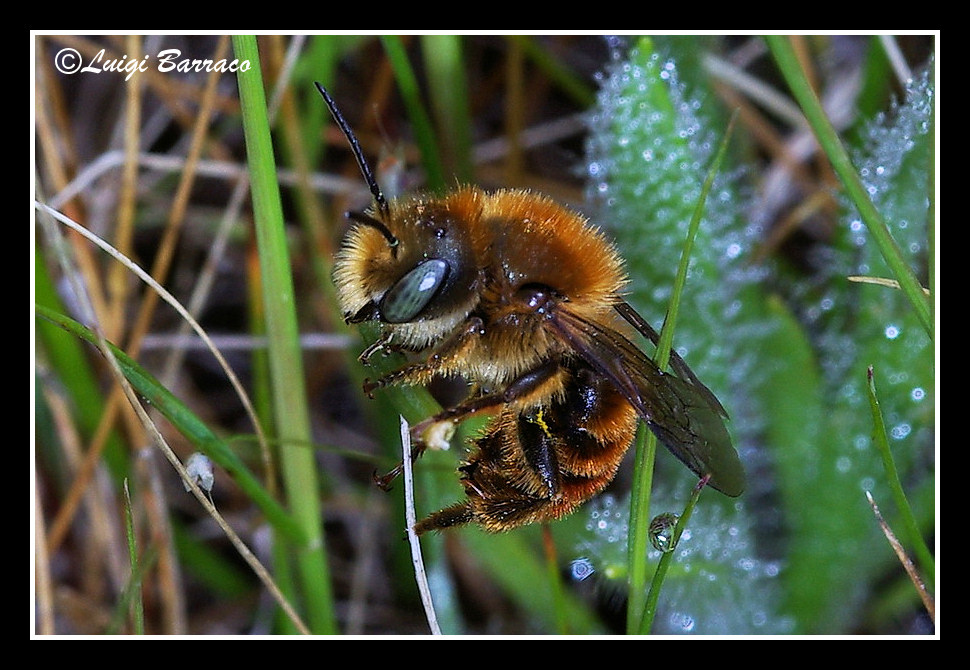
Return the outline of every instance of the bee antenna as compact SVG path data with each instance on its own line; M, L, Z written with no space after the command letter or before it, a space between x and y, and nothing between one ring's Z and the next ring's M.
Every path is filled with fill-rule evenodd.
M382 234L395 254L399 241L382 221L363 212L347 211L346 217L363 225L367 225L376 229Z
M389 211L388 205L383 193L378 184L369 165L364 156L358 140L354 133L338 108L336 103L324 87L318 82L314 82L316 87L323 97L334 119L347 139L363 176L374 198L381 215L387 219ZM390 235L385 226L381 223L381 227L386 236ZM394 245L396 241L392 234L389 239L394 239Z

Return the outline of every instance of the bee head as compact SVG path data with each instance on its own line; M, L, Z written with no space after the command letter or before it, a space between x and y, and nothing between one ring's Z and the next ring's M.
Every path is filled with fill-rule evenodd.
M479 214L481 191L467 188L445 198L419 198L388 202L378 184L355 135L326 89L318 83L317 87L327 104L334 119L346 137L374 200L373 210L366 212L350 212L346 215L354 223L337 255L334 270L334 278L345 319L350 323L374 320L390 324L425 323L414 340L432 340L466 316L473 302L477 270L468 228Z
M391 324L401 324L440 319L467 305L474 291L477 269L468 229L469 215L474 216L474 209L467 211L468 199L450 197L439 199L414 198L389 204L386 222L368 213L349 213L348 217L354 222L337 257L334 274L346 320L351 323L373 320Z

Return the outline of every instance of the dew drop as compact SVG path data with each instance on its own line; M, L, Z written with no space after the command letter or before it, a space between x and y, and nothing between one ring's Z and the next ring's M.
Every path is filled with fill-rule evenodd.
M577 581L582 581L590 577L596 571L591 561L588 558L582 557L572 561L570 565L570 573L573 579Z
M906 437L910 434L911 430L910 424L906 423L901 423L891 428L890 435L895 439L902 439Z
M670 623L673 628L684 632L691 632L694 628L696 624L695 620L691 615L684 613L672 613L670 616Z
M653 518L650 523L648 528L648 532L651 543L655 549L664 553L672 552L677 543L674 540L674 532L678 517L675 513L662 513Z

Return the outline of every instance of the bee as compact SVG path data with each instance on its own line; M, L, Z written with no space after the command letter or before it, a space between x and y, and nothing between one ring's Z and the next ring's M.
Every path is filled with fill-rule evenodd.
M731 497L742 494L745 475L723 420L728 416L716 397L675 353L670 360L674 375L663 371L623 333L633 328L656 344L658 333L621 297L628 281L620 255L604 234L581 215L544 196L524 190L485 191L475 186L463 186L442 197L417 196L386 200L353 133L328 92L316 84L348 141L375 202L369 211L346 213L352 224L336 256L333 275L345 321L382 323L382 336L360 355L364 363L377 351L393 349L421 354L417 360L364 385L367 393L392 385L424 385L437 375L463 377L473 384L466 400L414 426L413 459L424 450L432 427L453 425L479 412L491 417L459 471L466 498L416 523L417 534L474 523L491 532L560 519L604 489L613 479L642 419L676 457L714 488Z

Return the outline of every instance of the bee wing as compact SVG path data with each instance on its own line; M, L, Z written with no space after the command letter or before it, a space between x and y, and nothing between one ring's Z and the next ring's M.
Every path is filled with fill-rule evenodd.
M615 330L579 317L568 309L568 305L561 303L549 322L570 345L573 351L597 371L607 377L635 408L661 442L679 459L700 477L710 475L709 485L729 496L738 496L744 491L744 472L723 420L726 413L711 391L701 384L681 359L680 363L687 371L685 380L664 372L632 342ZM685 374L677 366L678 374Z
M728 418L728 414L714 394L699 380L680 355L676 351L670 350L670 362L671 366L680 378L694 386L705 398L724 418ZM651 340L655 346L659 343L659 334L628 302L620 301L614 305L616 311L641 334Z

